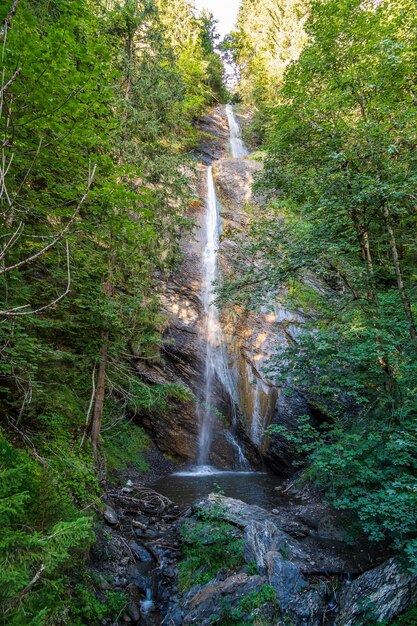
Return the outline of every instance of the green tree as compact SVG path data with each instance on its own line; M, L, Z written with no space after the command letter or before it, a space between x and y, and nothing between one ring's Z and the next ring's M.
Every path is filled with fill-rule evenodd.
M415 567L416 479L415 440L416 314L415 252L416 116L414 104L416 48L413 34L417 16L415 3L406 1L369 3L345 1L319 0L312 3L311 17L306 27L309 40L298 61L290 66L270 116L265 171L259 186L271 201L268 211L253 226L246 253L236 259L236 275L223 293L254 306L274 292L302 316L304 328L290 347L271 360L270 374L301 389L323 414L323 430L318 437L308 428L296 442L310 452L312 465L308 474L324 488L335 506L353 512L358 525L375 541L388 538L407 551Z

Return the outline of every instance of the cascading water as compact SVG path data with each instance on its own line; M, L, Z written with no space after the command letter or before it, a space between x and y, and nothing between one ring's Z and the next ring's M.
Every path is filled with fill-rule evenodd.
M207 194L205 224L204 223L205 243L202 260L203 272L203 287L201 296L204 318L203 335L205 346L205 384L202 403L198 408L200 427L198 461L199 469L208 467L216 411L213 400L214 382L218 379L229 396L231 402L233 431L235 430L237 420L236 407L237 400L227 359L219 317L219 312L215 302L214 282L217 278L217 253L219 245L220 225L220 214L211 165L207 171ZM239 465L242 469L249 469L249 464L233 432L228 432L227 438L236 451Z
M234 111L232 105L228 104L226 107L226 111L230 132L230 146L233 159L234 158L243 158L248 156L249 152L246 147L241 137L241 131L238 123L235 117Z
M214 303L215 296L213 285L217 275L217 252L219 241L220 219L211 165L207 170L207 194L205 224L205 233L206 243L204 248L202 261L203 269L203 287L201 297L204 316L204 325L203 334L206 352L205 357L205 385L203 399L203 405L199 407L200 428L198 464L203 466L208 464L210 450L213 434L213 409L212 405L213 386L216 374L216 358L220 345L220 329L218 309Z

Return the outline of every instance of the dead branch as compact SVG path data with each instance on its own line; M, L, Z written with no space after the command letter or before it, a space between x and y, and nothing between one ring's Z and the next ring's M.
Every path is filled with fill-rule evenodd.
M21 602L25 595L34 587L41 577L45 568L46 567L42 564L31 581L28 584L18 595L4 613L5 616L15 609L17 605Z
M80 450L83 446L88 432L88 428L90 423L90 417L92 409L95 396L96 389L95 380L96 364L95 362L92 372L92 391L89 404L86 415L85 429L82 438L80 445Z
M18 226L16 230L11 236L9 240L5 245L2 250L0 254L0 261L3 259L7 252L9 248L11 248L16 242L19 238L22 233L24 225L22 220Z
M15 14L20 0L14 0L10 10L3 23L2 29L0 31L0 37L4 37L10 27L11 21Z
M32 306L29 304L24 305L8 310L4 311L0 311L0 316L5 317L14 317L28 315L38 314L54 306L60 301L67 296L70 291L71 283L70 258L69 251L69 245L67 241L66 244L67 268L67 285L65 291L56 298L47 304L34 310L24 311L21 310Z
M16 432L30 449L35 458L43 465L47 465L46 459L41 456L37 451L32 441L28 435L16 425L15 421L9 416L7 418L8 425Z
M0 269L0 275L29 264L31 263L47 252L61 240L69 230L74 222L82 207L87 197L92 185L96 169L96 165L94 165L93 170L89 172L88 183L84 194L76 207L76 208L67 224L55 238L54 240L36 253L10 266Z
M20 67L15 70L15 71L12 76L0 89L0 97L3 97L4 93L8 90L17 78L23 69Z

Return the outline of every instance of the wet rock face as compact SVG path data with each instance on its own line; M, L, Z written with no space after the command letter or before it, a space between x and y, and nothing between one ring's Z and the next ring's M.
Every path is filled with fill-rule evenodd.
M265 436L265 429L272 424L278 424L293 432L297 428L299 415L311 415L306 399L296 392L286 393L286 388L276 387L263 371L277 346L286 347L296 338L301 320L297 314L288 310L277 300L272 300L268 306L257 312L223 312L222 321L231 362L241 417L241 436L245 434L266 463L280 474L287 475L293 473L293 464L298 452L282 436L275 434ZM261 163L246 158L242 159L221 159L215 162L213 171L219 196L222 204L223 235L220 249L219 260L222 273L226 276L232 268L232 258L238 244L229 236L237 227L243 237L256 208L264 200L254 194L253 184L262 167ZM248 212L247 207L253 207Z
M242 209L247 205L254 201L252 186L253 185L254 177L262 168L261 164L255 161L248 159L243 160L239 159L221 159L214 164L213 173L216 182L219 195L225 210L230 209L233 211Z
M371 616L377 622L389 622L402 612L406 610L417 601L417 576L407 571L404 565L394 559L390 560L358 577L353 583L345 586L340 599L340 606L336 621L336 626L354 626L361 622L361 618Z
M163 339L163 348L159 360L151 362L138 358L136 364L138 375L149 383L156 385L174 383L188 390L193 397L190 401L172 402L168 411L163 414L142 414L137 416L138 421L145 427L161 450L182 461L195 462L198 446L199 424L199 411L196 400L200 396L205 384L205 353L201 333L203 314L201 299L202 283L202 273L203 225L207 192L206 183L207 168L203 164L199 168L196 194L201 200L191 210L190 216L197 226L192 234L187 233L181 243L183 261L167 282L161 276L163 312L167 319ZM200 159L207 162L227 155L229 137L227 118L223 107L216 107L210 115L201 119L199 124L202 135L198 151ZM220 418L215 418L215 437L212 447L211 462L219 467L230 467L237 452L225 435L225 426ZM221 415L230 416L232 410L231 402L219 380L215 381L214 396L216 408Z
M272 302L270 307L260 312L243 314L231 310L221 311L221 320L234 382L234 396L238 404L238 434L247 456L255 468L264 462L281 474L291 474L295 451L283 437L275 434L265 437L264 432L267 426L276 423L295 430L299 415L309 414L306 400L297 394L288 395L268 379L263 370L276 345L285 346L297 335L299 318L277 302ZM205 382L204 348L201 336L203 314L201 302L203 227L206 193L206 167L201 165L197 194L201 200L200 204L193 207L191 217L195 220L196 228L193 234L186 233L182 242L183 263L163 285L162 303L167 322L163 338L163 349L157 362L136 359L138 375L151 384L174 383L186 388L196 397L201 397ZM229 130L224 107L216 107L212 113L200 120L201 137L199 152L202 161L213 162L213 171L218 195L221 200L222 227L223 231L218 259L221 273L226 275L231 266L231 258L236 244L228 235L236 226L244 229L248 225L251 213L246 210L247 206L263 201L253 195L253 182L263 165L250 159L229 159ZM146 428L161 450L183 461L194 461L197 453L199 428L199 411L195 399L185 402L172 402L168 413L159 415L141 415L137 418ZM215 437L210 462L220 467L231 467L237 459L237 452L225 435L233 410L232 403L220 382L215 380L213 398L218 414L225 416L225 420L215 417Z
M204 162L209 164L213 161L224 157L228 150L229 132L227 118L224 107L220 106L214 108L211 114L200 118L198 125L201 135L197 152Z

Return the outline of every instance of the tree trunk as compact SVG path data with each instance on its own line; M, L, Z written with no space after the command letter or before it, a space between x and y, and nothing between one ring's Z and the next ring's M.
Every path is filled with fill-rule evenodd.
M377 315L379 315L380 309L379 299L375 283L374 268L372 254L370 246L368 230L361 226L358 210L356 208L351 214L352 219L356 233L361 252L361 257L366 269L366 273L368 290L368 298L373 304ZM379 326L376 320L376 316L372 314L372 324L376 332L376 339L377 345L380 351L379 362L383 369L387 377L385 388L390 393L396 386L395 376L390 365L388 355L384 346Z
M404 286L398 252L395 235L392 225L390 212L387 206L384 206L383 211L384 211L385 223L390 239L391 251L396 277L398 291L399 291L404 310L409 326L409 332L413 341L417 342L417 333L412 311Z
M99 446L99 439L101 431L105 392L106 373L108 353L108 341L109 337L107 331L103 336L103 341L98 372L95 402L93 415L91 425L91 431L90 435L93 448L95 455Z

